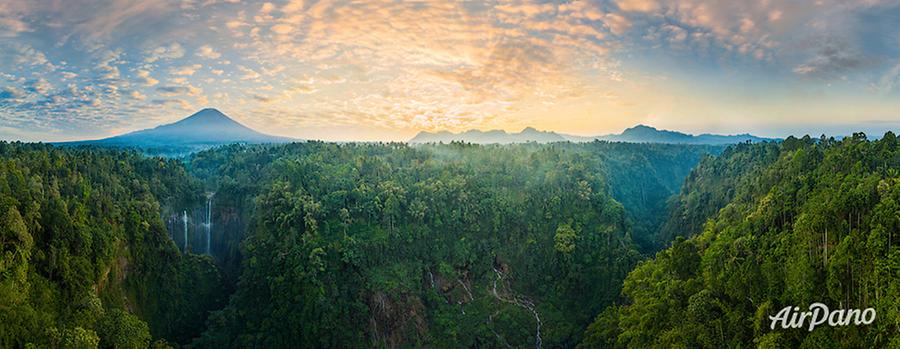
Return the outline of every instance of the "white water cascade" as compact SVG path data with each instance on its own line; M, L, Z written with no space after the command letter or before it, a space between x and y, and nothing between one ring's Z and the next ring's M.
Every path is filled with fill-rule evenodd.
M537 312L535 304L523 296L514 294L507 280L504 280L504 275L497 268L493 269L497 276L493 283L492 293L495 298L501 301L518 306L531 312L536 321L535 346L536 349L541 349L542 345L541 331L542 323L538 312ZM499 281L503 282L502 286L506 289L502 292L498 292L497 287L497 282ZM502 338L497 333L498 339ZM492 322L492 317L488 319Z
M184 229L183 231L184 233L184 247L183 252L187 254L188 244L188 218L185 210L184 212L183 210L183 217L182 217Z
M211 204L212 198L214 194L212 193L207 195L207 209L206 222L204 225L206 232L206 248L205 252L207 255L211 255Z

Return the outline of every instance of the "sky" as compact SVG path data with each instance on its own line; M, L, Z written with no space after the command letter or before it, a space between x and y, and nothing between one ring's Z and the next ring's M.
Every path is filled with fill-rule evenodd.
M0 140L55 141L101 138L176 121L206 107L214 107L257 131L296 138L334 140L408 140L419 131L491 129L518 131L528 126L578 135L614 134L639 123L691 133L749 133L772 136L897 132L900 120L900 0L736 1L697 0L527 1L452 1L298 0L279 1L213 0L0 0Z

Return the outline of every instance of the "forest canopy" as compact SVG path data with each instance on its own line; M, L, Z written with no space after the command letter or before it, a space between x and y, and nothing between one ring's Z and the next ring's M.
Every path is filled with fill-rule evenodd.
M900 344L900 249L900 153L895 135L890 133L873 142L860 133L842 140L792 137L777 143L740 144L727 147L599 142L503 145L303 142L279 145L231 145L207 150L177 161L150 157L131 151L86 147L57 148L40 144L0 143L0 347L103 348L189 347L197 348L294 347L586 347L882 347ZM819 301L835 308L875 308L878 316L872 325L806 330L769 329L768 317L788 305L804 306Z
M316 347L404 347L531 346L537 341L546 346L575 346L593 316L616 299L623 277L641 257L641 251L655 249L654 225L664 219L666 201L699 158L722 148L698 146L620 144L616 143L490 146L462 144L410 146L403 144L338 144L311 142L280 147L236 146L198 154L190 165L192 171L217 189L217 206L232 205L249 214L229 219L248 226L239 254L227 247L222 253L244 257L237 288L227 308L212 315L211 326L195 344L210 347L287 346L294 344Z
M624 281L623 291L626 301L606 309L589 328L580 348L684 347L742 347L779 348L900 347L900 214L900 148L893 132L876 141L868 141L863 133L837 141L832 139L790 138L779 144L743 145L727 150L721 157L702 162L691 174L674 204L666 232L680 226L685 229L668 234L679 236L671 247L658 253L654 259L639 264ZM817 301L836 309L874 309L877 313L876 322L867 326L822 326L812 330L771 328L769 318L788 305L804 308Z

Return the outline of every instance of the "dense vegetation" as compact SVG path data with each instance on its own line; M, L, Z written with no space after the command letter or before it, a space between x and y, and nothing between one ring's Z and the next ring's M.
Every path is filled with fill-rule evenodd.
M692 172L679 197L673 201L672 221L666 226L672 236L697 235L688 239L679 238L671 247L657 254L655 259L638 265L625 281L623 290L628 302L607 309L591 325L580 347L687 348L758 347L763 348L900 347L900 205L900 147L895 136L890 132L878 141L867 141L863 133L837 141L830 139L790 138L779 144L743 145L728 150L720 158L705 160ZM785 306L798 306L804 309L813 302L822 302L834 309L876 309L878 319L870 326L818 327L813 330L770 328L769 318Z
M884 347L900 345L900 148L890 132L878 141L867 141L862 133L843 140L791 138L779 143L743 144L727 147L594 142L490 146L455 143L442 145L298 143L274 146L234 145L208 150L176 162L125 151L0 142L0 347L100 348L193 347L197 348L294 347L687 347ZM804 306L820 301L834 308L875 308L879 317L873 325L833 328L770 330L768 316L788 305ZM216 228L208 250L189 245L201 242L203 221Z
M226 256L244 256L237 289L228 307L212 316L210 329L194 344L205 347L284 347L294 345L317 347L391 347L530 346L541 340L545 346L575 346L592 317L617 297L622 278L641 256L633 241L635 217L663 216L666 200L702 155L718 148L681 146L619 144L486 146L459 144L422 146L307 143L279 147L237 146L199 154L192 163L192 171L216 188L217 207L239 207L246 215L216 220L220 226L245 221L249 231L240 254L234 252L238 244L228 243L219 250ZM641 238L650 243L653 220L641 219ZM614 197L625 197L632 205L623 207Z
M216 294L221 282L216 267L209 258L181 255L170 240L161 220L161 202L173 206L189 205L200 186L177 162L146 158L136 153L90 149L56 149L50 146L0 143L0 298L0 347L21 347L82 348L95 347L146 348L152 337L186 340L203 327L207 311L221 306L222 296Z

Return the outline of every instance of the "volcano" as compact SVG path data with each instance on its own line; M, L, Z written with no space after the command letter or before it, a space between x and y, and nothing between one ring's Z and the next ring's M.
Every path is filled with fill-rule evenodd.
M295 142L300 140L291 138L268 135L254 130L234 120L218 110L213 108L207 108L177 122L163 125L150 129L141 130L104 139L57 143L55 144L65 146L88 145L140 148L151 154L167 155L188 153L219 145L238 143L254 144Z

